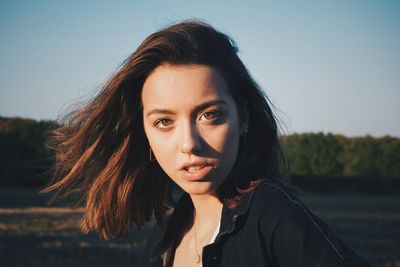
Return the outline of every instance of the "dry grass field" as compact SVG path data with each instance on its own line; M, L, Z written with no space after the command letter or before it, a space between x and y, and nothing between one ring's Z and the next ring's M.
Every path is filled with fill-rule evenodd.
M82 234L79 229L79 222L82 215L82 209L73 210L68 208L27 207L29 208L0 208L0 266L55 266L59 267L68 266L141 266L142 253L145 246L148 233L144 230L138 231L135 236L119 240L103 240L93 233L86 235Z
M139 231L134 231L129 237L119 240L103 240L93 233L86 235L82 234L79 229L79 222L82 215L82 209L72 209L64 207L46 207L46 196L38 195L35 191L24 189L0 188L0 266L54 266L58 267L71 266L143 266L142 260L146 242L151 230L147 227ZM309 194L301 197L310 209L328 223L341 238L374 266L391 267L400 267L400 196L334 194Z
M375 195L353 194L310 194L302 197L303 200L311 210L326 222L335 232L341 239L373 266L396 267L400 267L400 195Z

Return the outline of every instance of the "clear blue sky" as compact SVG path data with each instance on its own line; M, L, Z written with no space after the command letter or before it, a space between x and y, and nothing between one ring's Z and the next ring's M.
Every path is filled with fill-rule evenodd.
M39 119L54 119L66 108L80 99L94 94L101 85L146 36L166 25L180 20L194 18L203 19L233 37L240 49L240 56L255 78L270 97L279 110L278 114L285 125L287 133L302 132L329 132L355 136L370 134L374 136L391 135L400 137L400 1L375 0L299 1L179 1L175 0L163 1L0 1L0 116L18 116Z

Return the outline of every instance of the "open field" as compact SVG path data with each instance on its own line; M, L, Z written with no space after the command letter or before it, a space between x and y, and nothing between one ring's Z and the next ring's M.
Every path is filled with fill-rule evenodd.
M133 233L125 239L117 240L103 240L93 233L86 235L82 234L79 229L79 221L82 215L82 209L71 209L63 207L46 207L46 196L38 196L34 191L6 188L0 188L0 266L55 266L59 267L70 266L142 266L142 260L146 242L151 230L147 227ZM311 210L327 222L339 237L366 259L374 266L383 266L387 267L400 266L400 196L369 195L355 194L307 194L301 197Z
M136 232L135 236L119 240L103 240L93 233L86 235L82 234L79 229L79 222L82 215L82 209L34 207L28 208L0 208L0 266L56 266L60 267L67 266L141 266L141 261L143 252L148 234L149 228L144 229Z
M371 195L355 194L314 194L301 197L309 208L329 225L341 239L352 248L360 255L374 266L400 267L400 196Z

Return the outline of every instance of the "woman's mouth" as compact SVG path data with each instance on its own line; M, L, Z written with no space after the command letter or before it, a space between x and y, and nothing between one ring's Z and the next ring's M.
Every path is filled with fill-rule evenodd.
M186 168L185 169L185 170L191 173L192 173L196 172L200 170L205 166L194 166Z
M213 164L206 162L195 162L191 163L185 163L181 169L184 178L191 180L200 180L204 178L211 170L215 168Z

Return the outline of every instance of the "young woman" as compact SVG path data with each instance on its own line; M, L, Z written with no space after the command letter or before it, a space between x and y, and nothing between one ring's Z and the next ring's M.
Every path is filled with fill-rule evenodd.
M149 36L125 62L95 98L80 109L72 113L55 132L57 159L55 181L47 190L56 190L55 197L61 197L75 191L86 205L82 226L85 231L96 230L105 238L120 237L126 234L134 224L138 226L155 218L161 230L148 258L148 266L368 266L335 237L325 224L310 212L282 182L283 159L280 148L276 121L267 99L254 81L237 55L237 48L228 36L201 22L187 21L170 26ZM171 214L166 209L172 206L171 190L174 184L180 187L184 192Z

